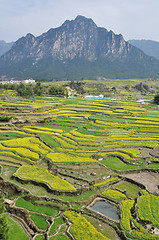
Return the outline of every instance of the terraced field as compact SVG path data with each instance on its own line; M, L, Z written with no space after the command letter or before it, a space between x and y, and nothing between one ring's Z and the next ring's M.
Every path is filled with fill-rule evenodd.
M9 223L13 228L18 229L17 224L21 227L21 235L31 239L117 239L159 239L158 207L159 199L159 173L159 111L157 106L150 103L144 104L126 101L94 100L77 97L71 98L39 97L32 99L22 99L14 97L8 100L1 101L0 118L0 167L1 171L0 188L6 200L6 210ZM88 207L97 197L116 205L120 216L120 221L114 221L108 217L93 211ZM156 188L149 188L147 181L151 182L155 178ZM103 231L102 224L110 231ZM143 176L141 182L139 176ZM16 223L14 228L13 221Z

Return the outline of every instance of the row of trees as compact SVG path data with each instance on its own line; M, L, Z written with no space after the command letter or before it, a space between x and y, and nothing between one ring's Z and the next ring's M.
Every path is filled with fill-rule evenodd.
M46 94L57 96L67 96L68 90L67 92L66 86L68 86L75 91L80 94L84 94L85 92L83 88L83 87L85 83L82 81L70 81L70 82L62 86L54 86L54 85L49 87L45 85L42 85L41 82L37 82L35 85L31 84L22 84L24 83L16 84L3 84L5 85L0 84L0 88L3 88L7 90L10 89L10 90L14 90L21 96L27 97L36 95L37 96L48 95Z
M4 88L4 89L8 90L8 89L17 91L17 93L19 96L28 97L36 95L37 96L42 96L44 94L48 95L46 94L57 96L62 96L67 95L67 89L63 87L53 86L49 87L42 86L40 82L38 82L34 85L23 84L23 83L19 84L7 84L1 85L0 83L0 88Z
M8 90L8 89L17 91L18 95L23 96L33 96L34 94L40 96L42 95L43 90L41 86L41 83L37 82L35 86L21 83L22 84L3 84L5 85L0 84L0 88L2 88Z

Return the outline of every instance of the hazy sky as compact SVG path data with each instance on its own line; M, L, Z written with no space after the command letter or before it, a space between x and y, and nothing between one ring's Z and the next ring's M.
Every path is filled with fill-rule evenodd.
M107 30L111 30L117 34L121 33L124 36L125 40L134 39L149 39L159 41L159 0L0 0L0 40L10 41L14 41L28 33L31 33L36 36L40 35L44 32L48 31L51 28L59 27L66 19L72 20L78 15L82 15L89 18L92 18L97 25L101 27L105 27Z

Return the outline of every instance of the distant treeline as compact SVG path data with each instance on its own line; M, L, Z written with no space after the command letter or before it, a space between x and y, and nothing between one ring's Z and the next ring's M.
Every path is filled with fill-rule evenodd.
M48 86L42 86L40 82L37 82L35 85L31 84L25 84L21 83L19 84L3 84L5 85L0 84L0 88L8 90L15 90L19 96L23 96L27 97L34 96L51 95L58 96L63 96L67 95L67 89L65 87L59 86L61 87L55 86L46 87Z
M48 95L59 96L68 96L68 91L66 87L70 87L71 90L76 90L74 91L80 94L84 94L85 92L83 88L83 87L85 83L82 81L71 81L66 84L65 84L62 86L54 86L56 85L51 86L41 85L43 84L39 81L35 84L26 84L22 83L18 84L13 84L9 83L5 84L0 84L0 88L2 89L11 90L15 90L19 96L23 96L27 97L36 96Z

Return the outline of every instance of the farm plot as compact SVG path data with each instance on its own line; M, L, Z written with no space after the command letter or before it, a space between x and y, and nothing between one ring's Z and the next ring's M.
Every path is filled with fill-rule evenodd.
M121 181L123 182L120 182L114 185L115 188L120 190L126 193L128 197L133 198L137 198L140 190L140 188L139 188L135 185L131 183L126 181Z
M90 158L82 157L76 157L68 154L62 153L50 153L46 155L48 156L47 157L53 161L51 162L60 163L70 163L70 162L74 163L78 162L77 163L83 162L81 163L93 163L98 161L95 160Z
M149 194L147 191L143 190L142 189L143 196L141 196L139 197L137 206L138 210L138 215L141 220L149 221L151 222L153 226L157 227L159 230L159 211L158 207L159 203L159 196L156 196L152 194Z
M78 239L82 239L83 236L85 236L85 238L89 240L94 239L109 240L109 239L96 230L93 225L88 222L84 217L80 215L75 212L65 211L64 214L69 220L72 224L70 230L71 234L78 240Z
M157 232L158 226L158 209L158 196L140 190L145 186L152 193L158 194L158 180L159 160L158 155L154 154L159 146L159 112L157 106L125 101L95 100L79 98L73 98L67 99L47 97L38 97L29 101L23 99L4 103L3 107L8 108L6 112L2 112L2 116L11 119L12 123L6 122L0 123L0 161L3 186L2 188L6 198L10 197L5 181L19 187L20 197L16 201L15 207L25 209L29 212L29 216L37 227L44 232L34 232L34 239L44 239L44 235L51 239L68 239L69 232L77 239L109 239L104 232L96 230L84 216L95 218L100 223L112 224L123 240L123 234L129 239L158 239L157 235L152 228L148 230L147 221ZM104 197L118 205L121 220L118 224L109 222L105 219L92 213L86 208L97 196ZM51 211L54 205L58 205L60 210ZM62 214L67 218L67 223L72 225L68 228ZM43 211L45 207L49 209L47 213ZM17 108L16 113L13 108ZM144 156L144 150L147 151ZM28 198L24 195L30 195Z
M55 218L53 223L50 229L49 234L50 236L55 235L58 229L56 228L60 225L61 226L64 222L62 218L60 217L56 217L58 218Z
M21 197L19 197L16 201L15 205L16 207L25 208L25 209L34 213L38 213L43 214L49 216L53 216L57 214L57 208L53 208L41 205L37 205L30 202Z
M94 184L95 187L103 186L104 185L115 182L120 178L117 177L111 177L113 178L109 178L102 182Z
M43 183L46 185L50 185L48 186L52 189L64 191L75 191L75 189L70 183L65 180L53 175L46 170L47 169L40 168L36 166L30 166L22 165L24 166L20 167L14 175L15 176L23 180L31 181L36 182Z
M144 190L143 191L143 195L139 197L137 205L138 213L138 219L134 218L135 215L131 213L134 212L134 200L128 200L122 201L122 218L121 222L122 226L125 230L126 236L127 236L131 239L135 237L135 238L145 240L157 240L159 239L158 232L158 196L157 196L150 194Z
M39 158L45 156L47 153L52 152L53 152L53 150L37 138L33 137L27 137L23 138L20 138L3 141L0 144L0 155L8 156L12 158L12 162L19 162L19 164L32 163L36 163L37 160L39 160Z
M124 177L131 179L134 181L138 182L145 186L151 193L155 193L156 191L157 195L159 193L158 189L159 179L158 175L154 175L153 173L141 172L140 175L136 173L133 173L123 174Z
M131 229L131 218L132 220L131 210L134 205L134 200L125 200L127 201L122 201L122 224L123 228L127 231L130 231Z
M4 146L9 147L22 147L27 148L33 151L38 152L41 154L45 155L46 154L50 151L54 151L50 148L37 138L33 137L29 137L31 138L26 138L20 139L22 138L12 140L4 141L2 143Z
M8 240L17 240L17 238L20 239L28 240L28 236L25 231L21 228L20 224L19 224L11 218L10 217L9 215L6 215L8 223L9 228L8 235Z
M126 195L116 190L112 189L109 189L107 190L103 192L102 191L102 195L108 198L116 201L120 201L124 199L126 199Z

